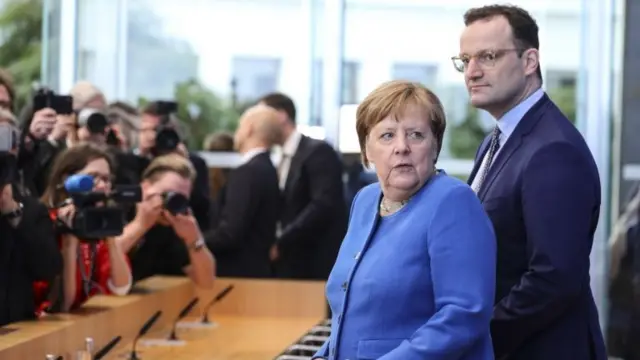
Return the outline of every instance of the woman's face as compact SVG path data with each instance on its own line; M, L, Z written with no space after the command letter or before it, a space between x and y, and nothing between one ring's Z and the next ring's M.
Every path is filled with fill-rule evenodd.
M374 166L385 197L391 200L399 201L407 199L421 187L434 171L434 166L437 155L437 148L435 138L431 131L427 115L417 109L409 108L397 117L389 116L381 121L372 128L367 138L366 145L366 154L368 159Z
M94 179L94 186L93 191L107 192L111 192L111 170L108 162L104 159L101 158L92 160L81 170L78 173L92 176Z

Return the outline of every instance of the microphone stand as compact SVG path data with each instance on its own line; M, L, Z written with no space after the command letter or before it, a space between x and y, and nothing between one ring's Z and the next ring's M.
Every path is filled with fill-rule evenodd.
M138 340L148 332L156 321L161 317L162 311L159 310L150 317L141 328L139 332L135 338L132 346L132 350L129 357L129 360L140 360L137 354L136 349Z
M176 341L178 340L176 332L176 327L178 322L189 314L189 313L198 302L199 298L196 297L182 309L175 321L173 323L171 332L169 336L168 340L172 341Z
M203 311L203 315L201 321L201 323L205 324L209 324L212 322L210 322L208 314L211 307L216 303L220 301L225 297L234 289L234 285L232 284L231 284L224 289L209 302L205 307Z

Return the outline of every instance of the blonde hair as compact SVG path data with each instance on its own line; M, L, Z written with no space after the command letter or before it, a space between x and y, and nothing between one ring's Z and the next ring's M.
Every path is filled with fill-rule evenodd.
M73 99L73 108L78 109L82 108L88 104L93 100L99 97L104 99L104 95L102 91L92 83L88 81L78 81L71 90L70 93Z
M11 125L15 126L19 126L16 118L14 114L9 110L4 108L0 108L0 120L3 121L11 123Z
M168 172L173 172L186 179L188 179L193 182L196 177L196 171L189 159L188 159L181 155L177 154L168 154L155 158L145 170L142 177L145 180L152 182L157 181L160 176Z
M443 106L438 97L429 89L418 83L401 80L394 80L382 84L372 91L357 108L356 117L356 126L363 164L368 167L369 163L365 149L367 138L372 128L387 117L391 116L397 119L410 107L416 107L426 116L425 120L429 121L431 130L436 140L437 151L436 156L440 152L446 125L446 118Z

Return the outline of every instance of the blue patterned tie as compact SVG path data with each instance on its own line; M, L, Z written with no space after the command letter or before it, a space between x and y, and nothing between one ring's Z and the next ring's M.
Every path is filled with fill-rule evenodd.
M477 192L480 189L486 177L494 159L495 155L500 147L500 141L499 141L501 133L500 129L495 125L490 143L486 161L485 165L479 179L477 187Z

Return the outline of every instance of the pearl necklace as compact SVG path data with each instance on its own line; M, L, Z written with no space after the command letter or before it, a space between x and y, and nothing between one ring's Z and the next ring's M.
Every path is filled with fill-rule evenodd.
M389 215L395 213L404 207L409 201L410 200L395 201L385 200L387 199L383 197L382 201L380 203L380 211L381 215Z

